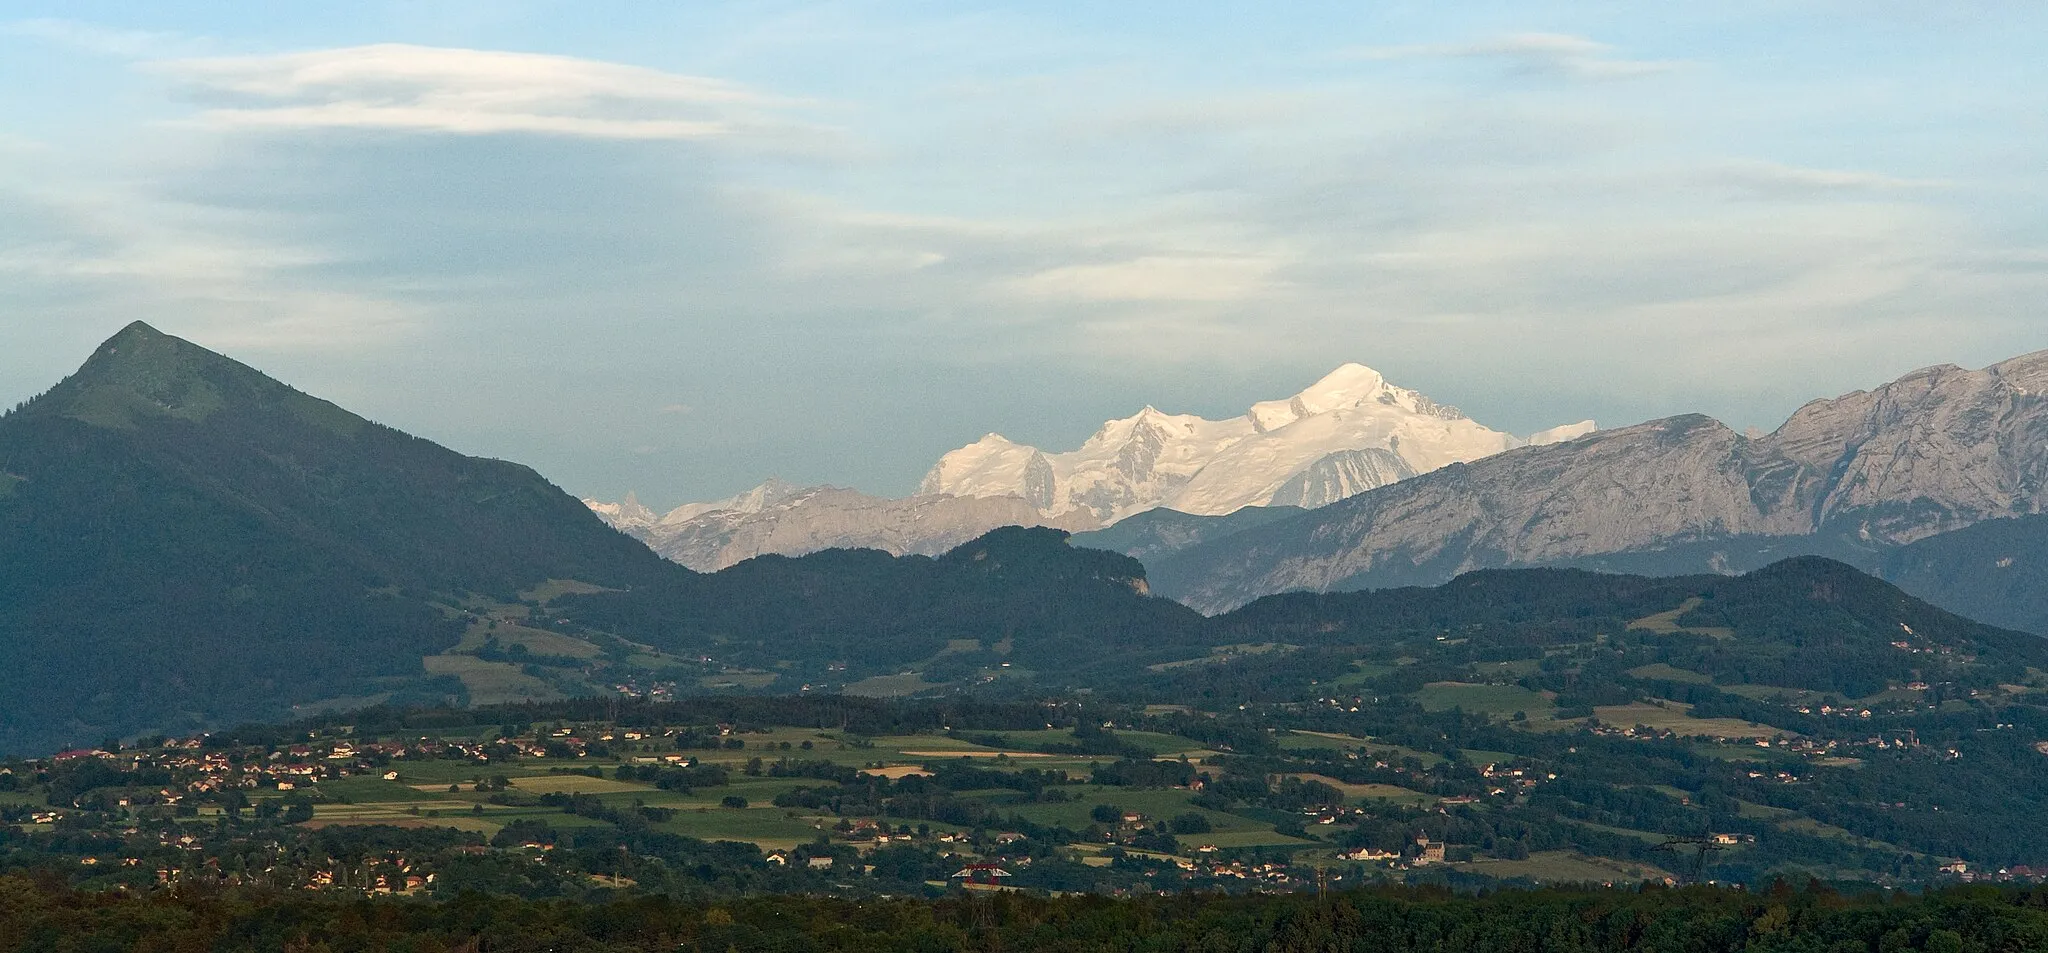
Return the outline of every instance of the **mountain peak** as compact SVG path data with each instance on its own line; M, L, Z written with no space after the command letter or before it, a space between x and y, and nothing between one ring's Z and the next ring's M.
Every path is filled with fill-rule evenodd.
M114 429L132 429L149 420L174 419L198 423L229 407L287 414L335 433L350 434L366 422L334 405L305 394L231 358L138 321L131 323L101 344L78 370L29 405L32 411L70 418L93 426Z
M1355 362L1345 362L1294 397L1312 405L1325 404L1329 409L1356 403L1361 399L1373 396L1389 388L1383 375L1371 368Z
M105 342L102 346L118 344L128 341L167 339L171 337L143 321L139 320L129 323Z
M227 404L221 386L233 383L235 390L249 390L256 382L282 388L259 373L220 355L136 320L102 343L79 369L35 403L58 414L98 426L127 428L146 417L172 417L195 421L203 420Z
M1357 362L1346 362L1290 398L1255 403L1246 416L1262 431L1281 427L1298 420L1340 409L1355 407L1370 402L1389 404L1401 403L1400 396L1410 393L1390 385L1378 371Z

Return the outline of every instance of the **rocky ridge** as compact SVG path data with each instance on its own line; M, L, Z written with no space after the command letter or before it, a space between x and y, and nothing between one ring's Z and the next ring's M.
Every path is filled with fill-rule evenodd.
M1580 563L1608 555L1683 550L1700 571L1740 569L1725 561L1742 547L1717 546L1717 541L1824 537L1874 549L1902 545L1987 519L2041 513L2048 497L2048 350L1978 370L1942 366L1916 371L1880 388L1808 403L1771 434L1748 438L1706 416L1681 416L1599 433L1558 445L1526 448L1391 484L1298 517L1204 543L1151 569L1154 588L1206 611L1220 611L1272 592L1434 584L1474 568Z

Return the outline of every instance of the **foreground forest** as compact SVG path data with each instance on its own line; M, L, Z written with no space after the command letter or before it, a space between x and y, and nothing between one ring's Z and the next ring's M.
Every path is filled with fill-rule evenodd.
M467 895L446 903L192 889L143 899L75 891L52 879L0 876L0 950L297 951L389 950L416 953L625 953L629 951L952 951L956 950L1111 951L1355 951L1359 953L1721 953L2020 953L2048 949L2048 890L1959 889L1921 896L1873 893L1849 898L1816 883L1797 889L1780 881L1760 892L1715 888L1510 892L1461 897L1444 891L1388 888L1337 894L1229 898L1202 896L1113 900L1094 897L961 896L935 901L775 896L704 905L651 897L595 904Z

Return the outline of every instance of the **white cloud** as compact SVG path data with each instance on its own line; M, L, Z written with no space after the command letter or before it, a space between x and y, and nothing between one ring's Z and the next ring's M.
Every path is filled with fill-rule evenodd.
M1422 44L1366 48L1353 53L1358 58L1376 60L1420 58L1481 58L1507 61L1521 71L1590 80L1626 79L1669 72L1683 65L1680 61L1619 59L1611 56L1614 47L1578 35L1537 32L1513 34L1465 44Z
M790 131L792 124L777 113L794 104L727 81L565 56L388 44L286 54L185 59L154 63L151 68L180 82L202 100L222 103L201 113L201 123L228 129L304 129L345 128L459 134L527 133L602 139L683 140Z
M1279 262L1268 258L1227 256L1197 256L1162 254L1103 264L1070 265L1043 270L1012 282L1011 288L1028 297L1082 301L1223 302L1245 300L1265 290Z

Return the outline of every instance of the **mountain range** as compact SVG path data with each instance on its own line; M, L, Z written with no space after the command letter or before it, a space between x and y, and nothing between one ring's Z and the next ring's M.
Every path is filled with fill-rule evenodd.
M1667 573L1740 571L1800 553L1822 553L1876 568L1890 551L1988 520L2040 514L2048 502L2048 350L1974 371L1947 365L1920 370L1876 389L1810 402L1769 435L1745 436L1706 416L1680 416L1598 433L1557 445L1525 448L1416 476L1306 513L1200 542L1149 564L1158 590L1205 611L1221 611L1270 593L1436 584L1476 568L1553 565Z
M1942 607L2015 628L2048 632L2048 515L2041 515L2048 353L1973 371L1934 368L1874 391L1808 405L1775 434L1746 438L1702 417L1677 418L1454 464L1312 510L1250 506L1219 517L1154 508L1080 541L1141 551L1147 559L1073 544L1060 528L1005 527L970 537L936 557L837 548L797 558L768 554L708 575L665 561L527 467L470 457L363 419L227 358L136 323L106 342L70 377L0 420L0 752L157 731L195 730L300 710L380 703L542 700L658 684L689 690L953 692L982 685L1237 693L1252 670L1313 682L1342 659L1301 651L1396 624L1421 632L1461 604L1471 626L1583 627L1601 586L1645 593L1595 613L1624 622L1682 609L1686 599L1721 599L1714 575L1622 583L1617 575L1487 567L1548 565L1728 573L1811 552L1835 553ZM1859 618L1858 665L1876 672L1886 626L1966 626L1836 561L1806 559L1776 573L1767 602L1741 611L1763 634L1816 598ZM820 492L773 487L688 519L819 498ZM1260 590L1380 588L1457 580L1463 588L1254 599ZM1224 664L1255 649L1282 653L1265 669ZM2009 635L1969 635L1997 654L2017 652ZM1157 594L1164 587L1213 612L1250 603L1211 618ZM1783 670L1772 684L1800 684L1834 675ZM1003 498L958 497L957 505L1016 505ZM612 518L648 520L645 508L620 506Z
M1485 427L1448 405L1390 383L1369 367L1349 362L1290 398L1255 403L1242 415L1221 420L1166 414L1148 406L1133 416L1106 422L1076 450L1051 453L992 434L942 456L908 499L890 500L833 487L801 488L775 480L726 500L688 504L659 515L630 499L617 503L585 500L595 513L664 555L698 570L712 571L763 553L797 554L835 547L870 547L894 553L939 553L1000 525L1045 525L1083 533L1156 508L1218 517L1252 506L1318 507L1454 463L1474 460L1517 447L1558 443L1595 431L1591 420L1521 438Z

